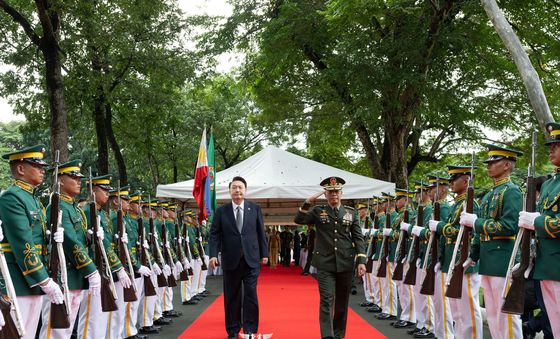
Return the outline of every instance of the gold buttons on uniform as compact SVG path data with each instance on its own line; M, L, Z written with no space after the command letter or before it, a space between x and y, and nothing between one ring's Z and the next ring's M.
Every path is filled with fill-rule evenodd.
M334 247L335 252L337 249L337 247Z
M336 242L337 240L335 237L334 241Z
M337 230L334 230L335 233L337 233Z

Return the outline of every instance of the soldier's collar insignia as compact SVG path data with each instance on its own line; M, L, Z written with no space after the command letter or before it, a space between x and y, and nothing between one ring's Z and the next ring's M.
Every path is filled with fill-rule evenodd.
M494 188L504 184L511 181L511 179L508 175L507 177L497 180L494 181Z
M457 202L464 200L466 197L466 193L463 193L463 194L456 196L454 200Z
M74 199L64 194L60 194L60 199L65 202L71 204L73 204L74 200Z
M33 194L34 190L34 186L33 186L28 183L18 179L16 179L14 183L14 184L22 189L27 192L31 194Z

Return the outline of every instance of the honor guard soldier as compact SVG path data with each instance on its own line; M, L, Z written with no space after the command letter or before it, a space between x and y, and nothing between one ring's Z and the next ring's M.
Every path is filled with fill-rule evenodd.
M158 201L156 210L155 230L154 239L158 245L160 253L155 254L157 259L161 255L161 269L169 283L170 276L173 274L174 268L172 271L171 267L172 263L167 256L166 251L167 246L163 241L163 233L165 230L165 219L167 219L167 210L168 202L162 201ZM164 325L168 325L172 323L172 320L163 316L163 313L167 304L166 301L169 287L167 286L156 287L157 296L153 318L154 318L154 324L159 326Z
M178 256L172 244L175 237L174 232L175 226L176 212L177 205L169 203L166 210L167 213L167 217L164 221L162 232L167 232L166 235L167 242L165 246L171 254L173 260L172 264L172 273L179 281L179 275L184 269L183 265L180 261ZM173 303L173 288L168 286L165 294L163 316L168 318L170 317L174 318L182 315L182 313L174 310Z
M44 180L44 167L48 164L43 161L45 146L41 144L3 155L2 158L8 160L12 177L14 181L13 185L3 192L0 197L0 216L3 238L0 244L5 256L13 285L16 293L25 332L24 338L35 339L42 305L42 293L46 294L50 302L57 304L63 304L63 295L60 287L49 276L45 265L47 256L47 221L44 208L40 202L34 195L36 189ZM63 227L59 229L53 237L56 243L63 241L64 233Z
M522 155L520 151L488 144L488 157L484 162L487 166L487 172L494 182L492 189L483 197L478 214L461 212L460 224L474 229L474 232L480 235L480 247L474 246L471 255L472 260L480 263L479 270L484 296L488 325L493 338L522 338L521 321L519 315L505 314L501 312L503 290L509 261L513 248L518 228L519 213L522 207L522 195L519 187L511 182L510 175L514 168L518 157Z
M441 269L447 280L447 276L456 264L451 262L458 234L461 226L459 222L461 212L465 210L466 204L467 191L471 174L471 166L449 166L448 168L449 178L451 185L451 189L455 194L454 203L446 220L435 222L430 221L430 230L436 229L438 234L442 234L443 245L441 247L443 251L442 258ZM482 338L483 334L483 328L481 311L479 303L479 292L481 281L478 271L478 265L468 265L464 271L461 296L460 299L452 298L448 298L453 319L455 323L455 337L460 338ZM470 243L478 247L479 241L479 234L470 234ZM473 203L473 210L475 214L478 212L478 205L475 200Z
M320 295L320 322L321 338L326 339L339 339L345 337L348 308L348 303L355 263L358 263L358 272L361 277L365 272L366 257L363 238L359 224L357 212L351 207L341 205L342 189L345 181L338 177L331 177L324 180L320 183L324 190L307 199L297 213L294 220L295 224L314 224L316 228L315 254L313 258L313 264L318 270L317 277ZM321 205L311 208L311 204L321 195L325 195L327 199L327 205Z
M96 225L91 225L89 219L91 204L84 205L84 212L88 219L88 230L95 229L95 234L90 233L91 236L97 236L102 243L105 250L108 261L108 265L112 273L116 273L119 279L123 281L128 278L121 262L118 258L114 250L112 241L113 235L111 222L108 213L102 208L108 200L109 196L109 191L113 189L110 185L111 179L111 175L104 175L91 178L92 189L95 196L95 204L101 228L98 230ZM78 325L78 335L82 338L104 338L109 330L108 325L110 312L103 312L101 304L101 296L92 294L88 291L82 291L82 300L80 306ZM88 254L92 259L94 256L94 248L93 241ZM89 178L86 182L89 186ZM130 278L127 283L130 284Z
M371 313L378 313L382 312L383 294L381 279L376 274L380 247L381 245L378 239L378 234L381 222L384 217L385 213L383 208L385 200L383 198L374 196L373 199L373 208L375 215L372 221L372 226L368 237L370 242L372 243L371 252L367 252L368 260L372 260L371 267L371 272L367 273L368 269L366 272L371 278L373 289L373 305L367 308L366 310Z
M192 210L187 210L182 212L183 222L183 230L180 231L185 235L184 237L185 244L184 246L187 258L187 259L192 270L192 275L189 275L189 280L181 282L181 297L183 305L196 305L199 301L195 298L195 294L193 286L194 277L196 276L195 267L195 261L194 257L195 249L193 236L193 232L189 230L191 226L189 226L192 221Z
M359 214L359 223L368 249L371 243L371 239L369 235L370 231L371 221L368 214L369 210L368 205L359 202L356 206ZM363 279L363 285L364 291L365 301L360 304L360 306L365 307L373 307L373 295L372 278L371 273L365 272Z
M409 265L415 265L418 267L422 267L424 257L428 241L425 236L432 213L432 203L429 193L429 187L423 182L415 182L415 191L418 207L423 209L423 220L417 220L418 212L414 220L414 224L401 222L401 230L407 230L408 233L419 238L419 259L415 262L410 262ZM420 293L421 287L421 280L422 274L416 274L416 279L413 290L413 296L415 304L415 310L417 319L417 323L415 328L407 331L408 334L413 335L414 338L434 338L434 315L433 300L431 296ZM417 225L422 222L422 226Z
M96 266L88 254L86 237L87 233L87 224L86 217L82 209L78 207L75 198L80 192L81 186L81 160L75 160L59 165L58 170L58 177L60 185L60 193L59 212L62 216L60 227L64 227L64 253L66 258L70 305L68 305L70 311L69 322L71 326L66 329L51 329L50 318L51 301L47 299L43 300L41 338L63 339L70 338L79 309L82 298L82 291L89 291L95 295L99 295L101 279ZM52 210L50 204L47 208L47 218L49 221Z
M391 325L396 328L406 328L416 324L416 315L414 307L413 286L411 285L404 284L403 279L396 282L401 309L401 313L398 321L395 322ZM413 213L409 210L408 201L410 197L409 194L408 189L396 189L395 192L396 198L395 207L398 214L394 224L394 229L402 231L400 228L400 224L404 219L405 213L408 209L409 222L412 219ZM406 241L407 247L404 248L407 255L411 242L409 239L404 238L400 241ZM397 264L397 258L395 253L393 260L395 267ZM396 234L400 237L400 232ZM397 244L398 242L398 237L397 238Z
M548 123L547 127L550 137L545 143L549 148L549 160L555 167L555 175L542 184L537 208L538 212L521 212L519 218L519 226L529 230L534 230L537 241L533 278L539 286L542 297L536 297L541 308L545 308L553 333L560 334L560 269L558 265L560 250L560 213L559 209L560 203L560 123Z

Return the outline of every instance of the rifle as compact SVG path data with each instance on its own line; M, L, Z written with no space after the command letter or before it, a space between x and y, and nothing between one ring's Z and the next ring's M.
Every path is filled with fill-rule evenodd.
M117 211L117 227L119 236L117 242L118 255L119 259L125 268L125 273L128 267L128 271L127 273L132 282L131 286L127 288L123 287L123 298L125 302L132 302L137 300L136 289L134 279L134 273L130 256L127 245L122 240L123 234L125 233L125 229L123 217L122 205L120 189L120 180L118 180L117 187L118 210Z
M446 283L447 288L445 295L450 298L460 299L462 296L462 289L464 270L463 264L466 262L469 257L470 242L471 228L461 225L456 241L451 261L453 267L449 267ZM471 176L470 174L465 205L465 211L468 213L473 213L474 207L474 182L475 154L473 151L471 162ZM459 262L456 262L456 257L460 250L460 258Z
M407 231L401 230L399 235L399 239L397 244L397 248L395 256L396 265L394 271L392 279L396 281L401 281L403 278L404 263L405 261L408 233ZM409 214L408 205L409 201L408 194L408 180L407 183L407 195L406 200L405 209L403 213L403 220L405 223L409 223Z
M0 339L8 339L17 338L25 336L25 329L19 306L17 300L17 298L9 270L7 264L3 249L0 245L0 270L6 289L7 295L2 294L0 298L0 309L5 320L5 324L0 332ZM0 228L3 222L0 219ZM14 317L12 317L11 313L12 309Z
M162 271L165 264L157 241L154 221L151 208L151 200L149 195L148 203L149 215L150 242L151 251L156 257L160 264ZM163 272L157 275L157 279L158 287L164 287L168 286L168 282Z
M187 260L191 265L192 266L192 255L190 250L190 246L187 234L187 226L181 223L183 238L185 241L185 247L186 251L185 251L187 259ZM188 275L193 277L194 273L192 267L189 267L188 270Z
M199 251L200 257L202 262L201 269L203 271L207 271L208 269L205 257L205 252L201 241L202 237L200 230L198 226L195 226L195 227L197 233L197 237L196 241L197 247Z
M422 282L420 293L426 295L434 295L435 291L435 266L438 261L438 238L436 232L432 231L429 240L424 260L423 266L423 270L424 278ZM438 221L440 220L440 209L441 207L439 201L439 180L440 179L436 178L436 192L432 218ZM428 261L430 262L428 265Z
M112 275L104 246L102 242L97 235L97 230L101 228L101 222L100 218L97 214L97 210L95 198L95 194L93 191L93 185L92 181L91 168L89 168L89 185L90 195L89 210L90 208L89 222L92 233L92 244L94 247L94 262L99 272L101 279L101 285L100 289L102 309L103 312L110 312L115 311L119 308L116 303L117 296Z
M506 277L506 282L502 296L504 300L501 310L503 313L514 314L524 314L524 292L525 278L532 271L534 255L531 250L531 243L535 235L535 232L520 227L516 239L510 260ZM533 131L532 140L532 152L531 163L528 168L527 189L525 204L525 212L536 212L536 193L535 174L536 142L537 134ZM520 255L521 259L518 266L514 271L513 268L519 247L521 251ZM508 289L510 278L511 276L511 284Z
M416 283L417 267L416 263L420 255L420 240L418 236L414 235L412 244L409 250L408 257L407 255L409 266L404 279L403 283L409 285L415 285ZM422 206L423 198L423 185L421 182L420 189L420 201L418 205L416 220L416 226L423 226L423 211L424 207Z
M143 220L141 206L141 195L139 195L139 210L137 222L138 224L138 240L137 251L140 259L141 265L148 267L152 269L151 261L143 246L145 238L145 232L143 224ZM155 288L151 279L149 276L144 276L144 292L145 296L153 296L157 294Z
M373 255L375 252L374 246L375 248L374 236L370 236L370 239L366 253L367 257L366 268L366 272L368 273L372 273L373 267ZM371 228L374 229L376 224L378 221L377 213L374 217L374 221ZM366 218L368 218L365 220L369 220L370 216L369 207L370 209L370 202L368 198L368 214Z
M53 177L53 190L50 196L50 218L49 222L50 236L49 277L55 282L60 283L64 296L64 300L62 304L51 303L50 314L50 327L54 329L65 329L70 327L70 323L69 319L70 313L70 309L69 294L66 265L66 260L64 254L63 244L54 242L53 236L58 229L58 227L62 227L62 214L60 210L60 184L58 178L59 156L58 149L55 154L55 163Z
M387 273L387 263L389 255L390 248L389 247L389 236L384 236L382 241L382 245L380 256L380 261L378 266L378 270L376 276L381 278L386 277ZM386 211L385 228L391 228L391 220L390 205L391 203L389 199Z
M163 219L162 224L162 242L164 245L164 250L163 254L167 261L171 267L175 267L174 264L170 249L168 246L167 232L165 222ZM174 275L173 272L167 277L168 281L168 287L176 287L177 283Z
M185 257L183 251L181 247L181 244L183 240L181 236L180 229L181 222L179 221L180 219L178 218L177 209L175 209L176 221L174 225L175 229L175 236L174 243L178 258L181 263L185 263ZM188 276L187 269L188 268L184 267L183 271L180 272L180 276L179 277L180 281L188 281Z

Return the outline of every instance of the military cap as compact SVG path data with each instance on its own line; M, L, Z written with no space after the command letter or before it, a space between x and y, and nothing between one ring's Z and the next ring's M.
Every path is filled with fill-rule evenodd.
M470 175L471 173L471 166L457 165L449 165L447 166L448 168L449 180L452 181L463 175Z
M409 192L408 191L407 189L402 189L399 188L395 189L395 194L397 199L404 197L407 197Z
M357 210L367 208L367 205L363 203L359 203L357 204L356 205L356 209L359 209Z
M546 140L545 145L547 145L555 143L560 142L560 124L559 124L555 122L551 122L546 124L546 127L549 133L549 137L547 141Z
M109 191L109 196L112 197L116 197L120 196L122 198L120 199L130 200L129 191L130 186L127 185L120 188L120 192L118 189L113 189Z
M78 177L82 178L85 176L80 172L82 164L80 160L74 160L59 165L58 168L58 175L66 175L74 177ZM55 167L52 167L47 170L51 171L54 171Z
M506 148L491 144L487 144L486 146L488 149L488 158L482 162L486 163L505 159L516 161L518 157L522 156L523 152L513 149Z
M429 177L428 175L428 187L431 188L435 187L439 184L440 185L449 185L449 179L447 178L439 177L434 175L430 175Z
M174 210L176 209L178 205L175 203L171 203L168 205L168 209L170 210Z
M341 190L344 184L345 184L345 180L339 177L334 177L334 176L325 179L321 181L320 186L321 186L326 190Z
M152 207L157 207L158 205L158 200L153 200L149 201L142 201L141 205L143 208Z
M382 192L382 196L386 201L390 201L395 199L395 196L394 196L389 193Z
M192 216L193 214L192 210L188 209L189 210L184 210L182 213L183 216Z
M167 210L168 209L169 203L166 201L159 201L157 205L159 207Z
M45 144L40 144L25 148L9 153L3 154L2 158L7 160L11 163L17 161L24 161L35 164L40 165L46 166L48 164L42 159L44 158L45 148Z
M112 179L111 175L107 174L108 175L103 175L91 178L91 182L93 186L98 186L103 189L107 190L111 190L114 188L110 186L111 180ZM88 184L90 183L89 178L82 178L82 180L83 180Z
M138 191L138 192L133 193L129 195L130 199L130 203L140 203L140 200L141 192Z
M424 191L428 189L429 187L422 181L418 182L415 182L415 193L420 193L420 189L424 190Z

